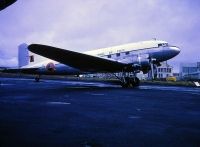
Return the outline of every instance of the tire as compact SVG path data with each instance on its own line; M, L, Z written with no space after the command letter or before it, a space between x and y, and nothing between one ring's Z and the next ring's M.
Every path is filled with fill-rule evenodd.
M39 76L36 76L35 78L35 82L39 82L40 80Z

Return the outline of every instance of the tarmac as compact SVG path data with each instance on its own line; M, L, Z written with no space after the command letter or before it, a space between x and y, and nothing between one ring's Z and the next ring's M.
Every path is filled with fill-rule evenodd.
M36 82L32 79L4 78L0 78L0 147L13 147L20 146L33 147L40 146L44 147L55 146L60 147L64 146L75 147L125 147L171 147L175 146L186 147L196 147L200 146L200 88L171 86L151 85L143 85L134 89L124 89L117 85L106 83L86 81L45 80L41 80L41 82Z

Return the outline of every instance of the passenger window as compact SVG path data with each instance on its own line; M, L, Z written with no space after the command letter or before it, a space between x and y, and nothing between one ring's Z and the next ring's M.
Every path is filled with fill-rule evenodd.
M120 55L120 53L117 53L116 56L119 57Z
M111 55L106 56L109 58L111 58Z
M158 44L158 47L161 47L162 45L163 44Z
M126 52L125 55L129 55L130 52Z

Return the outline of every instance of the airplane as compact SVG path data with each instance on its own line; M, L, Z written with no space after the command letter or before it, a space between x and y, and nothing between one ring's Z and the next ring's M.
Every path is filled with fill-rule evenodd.
M111 73L115 75L119 80L122 87L134 87L139 86L140 82L139 78L137 78L137 74L141 71L145 74L151 70L152 78L154 78L154 69L156 66L160 66L160 62L166 61L174 57L180 53L180 48L176 46L170 45L165 41L159 40L154 39L154 40L143 41L105 48L101 48L89 51L82 53L73 51L50 46L38 44L29 44L31 45L22 44L19 48L18 54L19 68L17 69L8 69L4 71L19 71L22 73L27 73L36 74L35 80L39 82L41 74L42 75L48 74L53 75L75 75L95 73ZM122 77L118 77L115 73L122 73ZM127 75L131 72L133 76Z
M18 0L0 0L0 11L6 8L17 1Z

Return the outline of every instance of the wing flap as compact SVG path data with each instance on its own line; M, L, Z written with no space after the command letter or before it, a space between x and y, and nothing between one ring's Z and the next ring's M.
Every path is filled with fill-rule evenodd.
M116 61L112 61L107 59L102 58L81 53L76 52L58 48L44 45L36 44L32 44L28 46L28 49L32 52L37 54L59 62L75 68L79 69L83 71L94 72L117 72L122 70L128 64L121 63Z

